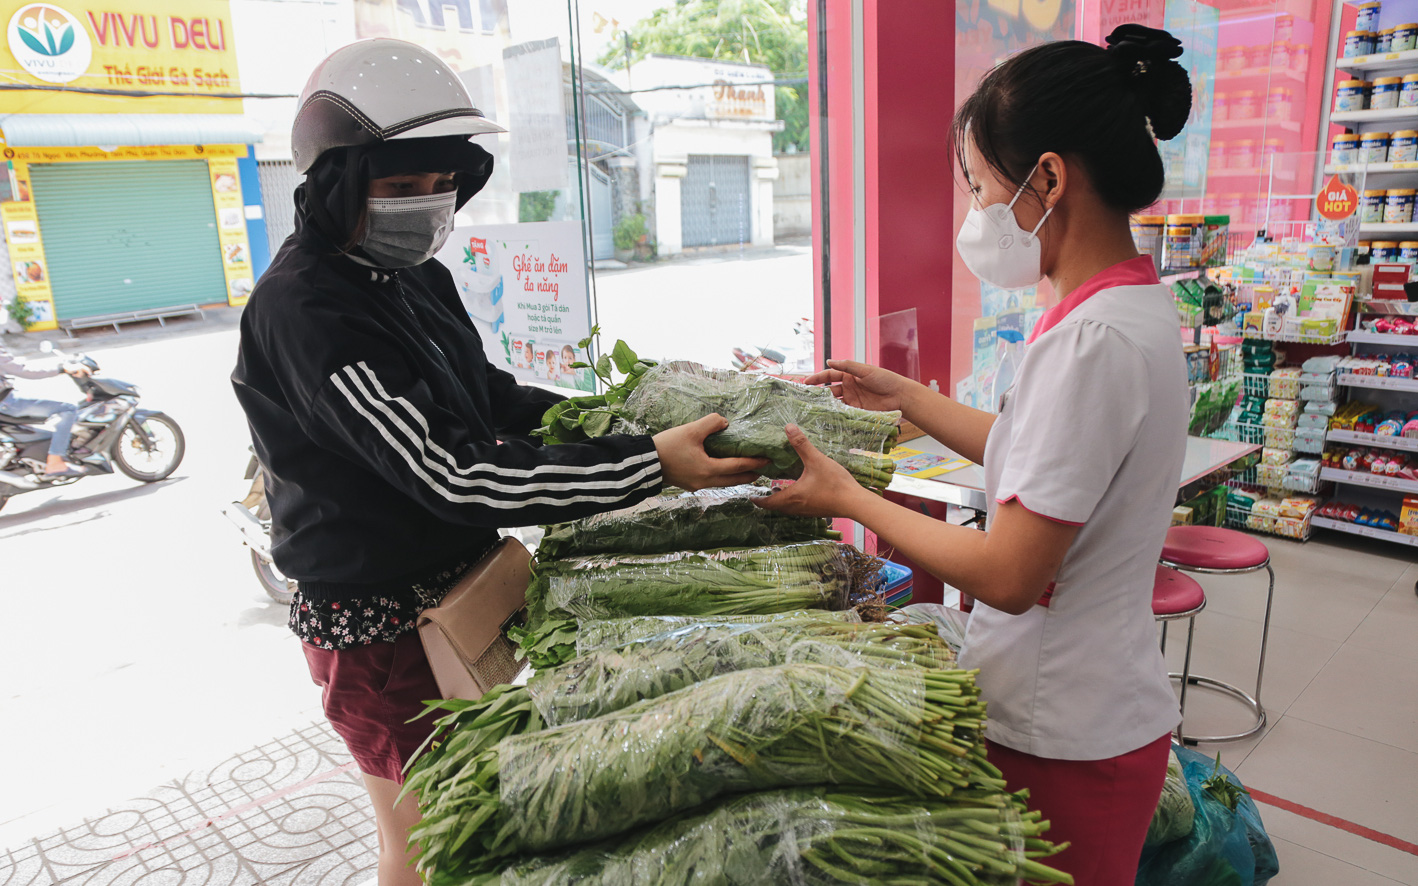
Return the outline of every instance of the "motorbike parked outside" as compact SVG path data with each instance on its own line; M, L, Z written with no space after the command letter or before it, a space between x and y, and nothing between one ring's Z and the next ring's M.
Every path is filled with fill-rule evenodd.
M46 476L45 471L52 431L43 425L49 416L6 412L4 400L0 400L0 508L15 495L76 483L88 476L112 474L115 467L126 476L145 483L159 482L174 473L185 455L185 438L176 420L159 411L140 408L141 395L138 386L113 378L98 377L99 363L87 355L66 355L47 341L42 343L42 350L69 362L87 367L91 374L69 376L84 395L70 442L68 460L82 472L77 476Z

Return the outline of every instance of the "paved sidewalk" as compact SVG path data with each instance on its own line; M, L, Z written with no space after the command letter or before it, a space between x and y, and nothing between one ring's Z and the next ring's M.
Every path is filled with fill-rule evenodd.
M322 721L228 759L209 770L193 772L81 824L0 853L0 886L155 884L166 886L350 886L374 882L377 862L377 839L367 794L344 744Z
M218 306L204 309L202 315L181 316L166 320L164 325L155 320L123 324L119 333L109 327L75 330L72 336L62 330L51 330L39 332L0 332L0 345L20 356L39 354L41 341L50 340L60 349L67 352L98 351L112 347L129 345L151 340L174 339L195 335L201 335L233 329L239 324L243 308L239 307Z

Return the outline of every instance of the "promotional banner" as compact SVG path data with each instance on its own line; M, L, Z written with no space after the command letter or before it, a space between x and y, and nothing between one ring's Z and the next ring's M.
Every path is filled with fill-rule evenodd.
M1212 129L1212 109L1215 89L1220 20L1219 9L1190 0L1174 0L1166 5L1165 27L1183 43L1184 51L1178 61L1189 73L1193 90L1191 113L1186 125L1176 138L1158 143L1166 174L1167 184L1163 199L1195 199L1205 196Z
M17 298L29 306L28 329L34 331L56 329L57 325L52 293L34 203L14 201L0 204L0 214L14 275Z
M245 305L254 286L248 235L237 160L233 158L208 159L209 174L212 182L213 200L216 211L218 235L222 250L224 272L229 305Z
M6 25L6 38L0 46L0 85L58 87L54 89L6 91L2 109L8 113L243 113L242 100L215 96L241 92L230 11L227 0L109 0L94 2L35 3L0 0L0 21ZM120 97L65 91L74 88L183 93L173 96Z
M519 192L563 189L567 186L568 143L560 45L557 37L507 47L503 52L509 110L510 156L509 161L512 189Z
M593 356L580 349L579 342L590 336L591 316L581 226L575 221L458 227L437 257L451 270L462 302L479 330L489 362L525 382L535 382L589 392L594 391L595 378L589 370L572 368L574 363L591 362Z

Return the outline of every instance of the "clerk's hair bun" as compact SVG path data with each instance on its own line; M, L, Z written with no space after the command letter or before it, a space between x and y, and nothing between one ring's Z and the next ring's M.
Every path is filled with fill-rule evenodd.
M1135 24L1125 24L1115 29L1106 39L1109 55L1140 96L1153 132L1158 139L1169 140L1179 134L1189 118L1192 104L1191 84L1186 70L1174 60L1183 54L1183 44L1168 32Z
M1086 173L1092 187L1107 205L1122 212L1134 213L1155 203L1164 189L1165 172L1155 139L1176 137L1188 120L1193 99L1187 72L1175 61L1182 53L1182 44L1168 32L1128 23L1108 36L1108 48L1076 40L1046 43L1022 51L986 74L957 112L952 125L952 144L963 169L972 144L985 164L1006 181L1022 188L1041 156L1052 151Z

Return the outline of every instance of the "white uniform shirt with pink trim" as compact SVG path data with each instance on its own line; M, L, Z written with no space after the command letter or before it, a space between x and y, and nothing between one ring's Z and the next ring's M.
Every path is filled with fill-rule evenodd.
M1109 268L1079 288L1042 318L987 442L984 465L991 520L998 503L1017 500L1033 513L1081 527L1048 594L1025 614L1015 616L978 604L970 618L961 665L980 669L979 682L989 707L988 738L1022 752L1053 759L1100 760L1134 751L1171 731L1179 721L1178 705L1158 645L1151 604L1154 573L1175 502L1184 454L1189 409L1186 372L1173 299L1145 257Z

